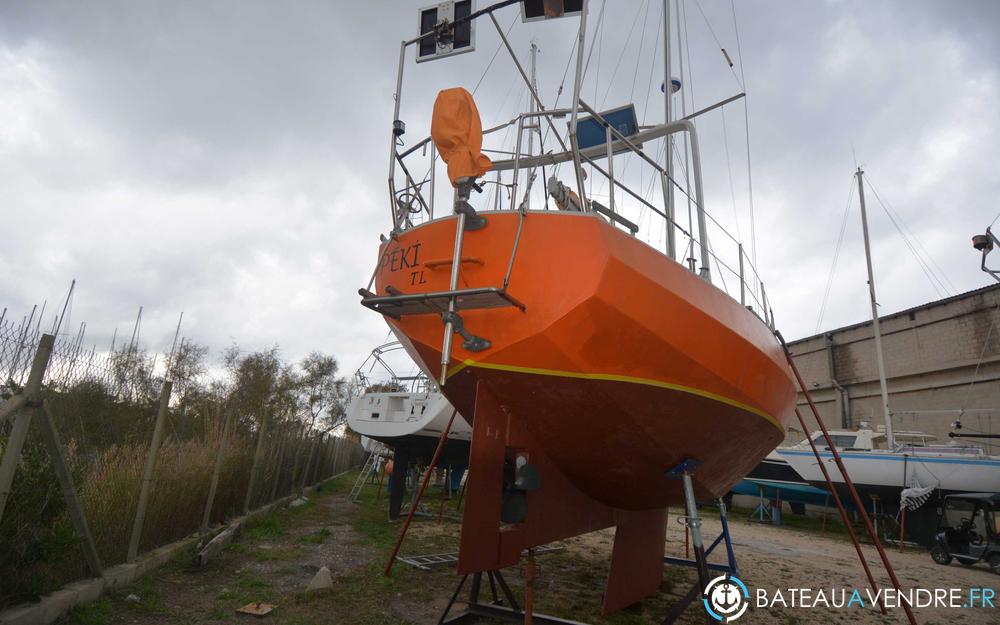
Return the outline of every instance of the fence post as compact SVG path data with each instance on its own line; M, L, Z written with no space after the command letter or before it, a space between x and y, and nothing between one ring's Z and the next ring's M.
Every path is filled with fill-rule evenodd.
M209 491L202 520L201 529L201 533L206 534L210 520L218 485L220 474L228 444L230 433L233 414L233 408L231 403L227 402L225 409L225 417L222 436L220 442L216 461L211 479Z
M310 445L309 452L299 488L299 496L301 497L308 482L312 462L316 448L316 438L312 436L312 440Z
M331 434L328 438L324 450L324 460L322 464L319 468L319 472L317 476L317 482L323 480L329 476L331 463L335 454L335 445L334 436Z
M263 445L267 420L267 414L266 409L262 411L256 447L251 468L250 477L245 498L243 509L243 515L248 514L257 477L258 470L263 454Z
M12 405L14 421L6 449L3 450L3 457L0 463L0 519L2 519L7 499L11 490L13 478L20 460L22 448L28 433L32 414L37 406L36 396L41 387L54 345L55 337L46 333L40 339L25 388L3 406ZM0 417L0 425L4 419Z
M69 514L78 534L83 540L83 551L90 570L95 577L103 576L103 569L92 536L90 532L69 470L66 465L54 420L47 402L42 403L41 430L49 451L51 463L61 486Z
M338 474L338 461L340 453L340 449L343 438L339 437L334 437L334 445L332 466L329 473L330 478Z
M127 561L132 562L137 556L146 510L151 492L155 467L159 448L162 442L172 385L171 380L164 380L161 390L159 405L153 431L153 437L146 458L142 482L134 521L129 543Z
M277 453L277 459L271 486L269 501L272 502L276 499L277 493L277 488L280 480L284 451L287 439L287 434L279 434L279 445Z
M303 422L300 429L302 433L297 432L293 434L293 443L295 448L292 465L292 473L289 492L290 493L295 491L298 482L299 470L299 459L301 454L301 450L304 439L305 429L305 425Z

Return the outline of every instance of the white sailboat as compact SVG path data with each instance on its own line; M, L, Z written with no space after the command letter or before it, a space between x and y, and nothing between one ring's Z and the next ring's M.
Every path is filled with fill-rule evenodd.
M454 482L460 482L468 463L472 428L440 391L435 383L420 372L410 376L399 376L391 362L392 356L406 353L397 341L376 347L356 373L352 382L353 396L347 410L347 423L351 430L361 435L363 447L374 452L375 442L385 444L393 450L394 469L390 477L389 518L394 518L399 514L403 500L406 472L395 467L408 467L412 464L427 466L434 454L442 433L452 421L438 466L447 467Z
M899 432L894 435L894 445L890 446L887 433L864 428L857 430L830 430L831 435L844 464L863 499L876 498L888 506L898 506L901 490L912 487L934 488L938 495L974 492L1000 492L1000 457L987 455L981 448L952 444L923 444L934 437L920 432ZM815 456L809 446L809 441L805 440L795 446L779 448L777 452L806 482L819 487L825 486L825 481ZM811 437L837 489L844 488L844 480L820 432L814 432Z
M435 384L421 372L409 376L399 375L392 361L394 355L405 355L401 343L391 342L375 348L357 371L352 381L353 397L347 409L347 423L351 429L366 438L382 441L392 447L411 437L423 437L431 442L419 442L420 447L430 444L432 450L455 409L440 392ZM447 436L452 440L468 442L471 438L471 427L462 416L457 414Z
M1000 457L989 455L981 448L956 444L933 444L933 436L918 432L893 432L882 347L863 186L863 172L859 167L857 174L875 345L885 426L881 432L864 427L856 431L836 430L829 432L844 464L863 500L873 499L892 509L899 507L901 490L909 488L932 488L936 496L956 493L981 492L1000 493ZM809 446L808 439L795 446L777 449L778 453L805 481L824 488L825 481L818 463ZM847 496L844 480L820 432L814 432L811 436L836 488Z

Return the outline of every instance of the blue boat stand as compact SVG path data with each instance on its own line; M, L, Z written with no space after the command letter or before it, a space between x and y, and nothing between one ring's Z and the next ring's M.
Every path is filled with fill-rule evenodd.
M708 570L718 571L738 577L739 573L729 529L726 507L722 499L718 501L722 531L706 550L702 539L701 522L693 489L692 475L700 465L699 461L687 459L666 472L666 476L682 479L687 515L680 518L690 531L695 559L664 557L665 564L673 564L695 568L698 572L698 580L682 598L676 603L663 621L663 625L670 625L676 622L692 603L701 596L709 581ZM728 564L717 564L708 562L707 557L720 544L725 544ZM709 624L716 622L706 613L706 620Z

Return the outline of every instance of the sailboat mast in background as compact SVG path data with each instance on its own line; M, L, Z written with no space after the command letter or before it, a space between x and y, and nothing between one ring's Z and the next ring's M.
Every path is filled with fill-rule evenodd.
M870 242L863 184L863 170L859 167L856 174L858 185L864 244L868 276L868 282L873 324L875 345L885 426L885 432L888 445L890 449L895 448L895 438L893 432L888 400L888 394L877 304L875 282L870 247Z

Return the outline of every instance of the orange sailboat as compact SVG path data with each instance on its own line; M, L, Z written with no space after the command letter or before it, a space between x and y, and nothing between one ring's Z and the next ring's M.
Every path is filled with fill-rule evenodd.
M766 304L745 305L750 280L738 275L742 302L712 284L696 131L688 118L641 129L595 111L579 98L586 5L581 10L574 102L569 108L546 110L512 49L511 54L532 95L533 109L516 117L518 137L512 158L492 162L482 154L483 131L475 103L463 88L441 91L435 104L430 139L399 152L401 64L390 160L393 230L382 242L371 285L361 290L362 304L384 315L398 338L473 428L459 565L460 574L494 571L517 563L524 549L613 525L617 527L603 611L619 610L656 590L662 581L666 506L693 502L685 484L699 501L721 497L782 440L795 404L795 388L781 346L774 336ZM659 165L639 146L670 139L685 132L691 141L699 229L700 273L674 260L672 204L675 183L669 165ZM405 165L405 159L429 142L446 165L455 192L453 210L438 216ZM613 165L628 152L663 181L663 202L655 205L630 190ZM642 201L650 212L664 216L669 230L667 254L636 237L637 226L624 215L624 200ZM436 21L402 49L432 38L459 46L460 25L496 10L497 6ZM575 175L575 192L553 176L546 182L546 210L528 208L528 199L537 169L569 163ZM484 175L495 175L499 187L506 172L510 177L510 205L476 209L470 197ZM520 135L548 123L565 150L525 152ZM612 192L604 204L586 196L585 171L605 177ZM552 121L555 116L569 116L567 142L561 139ZM596 129L605 141L587 144L582 134ZM528 186L519 204L518 183Z

